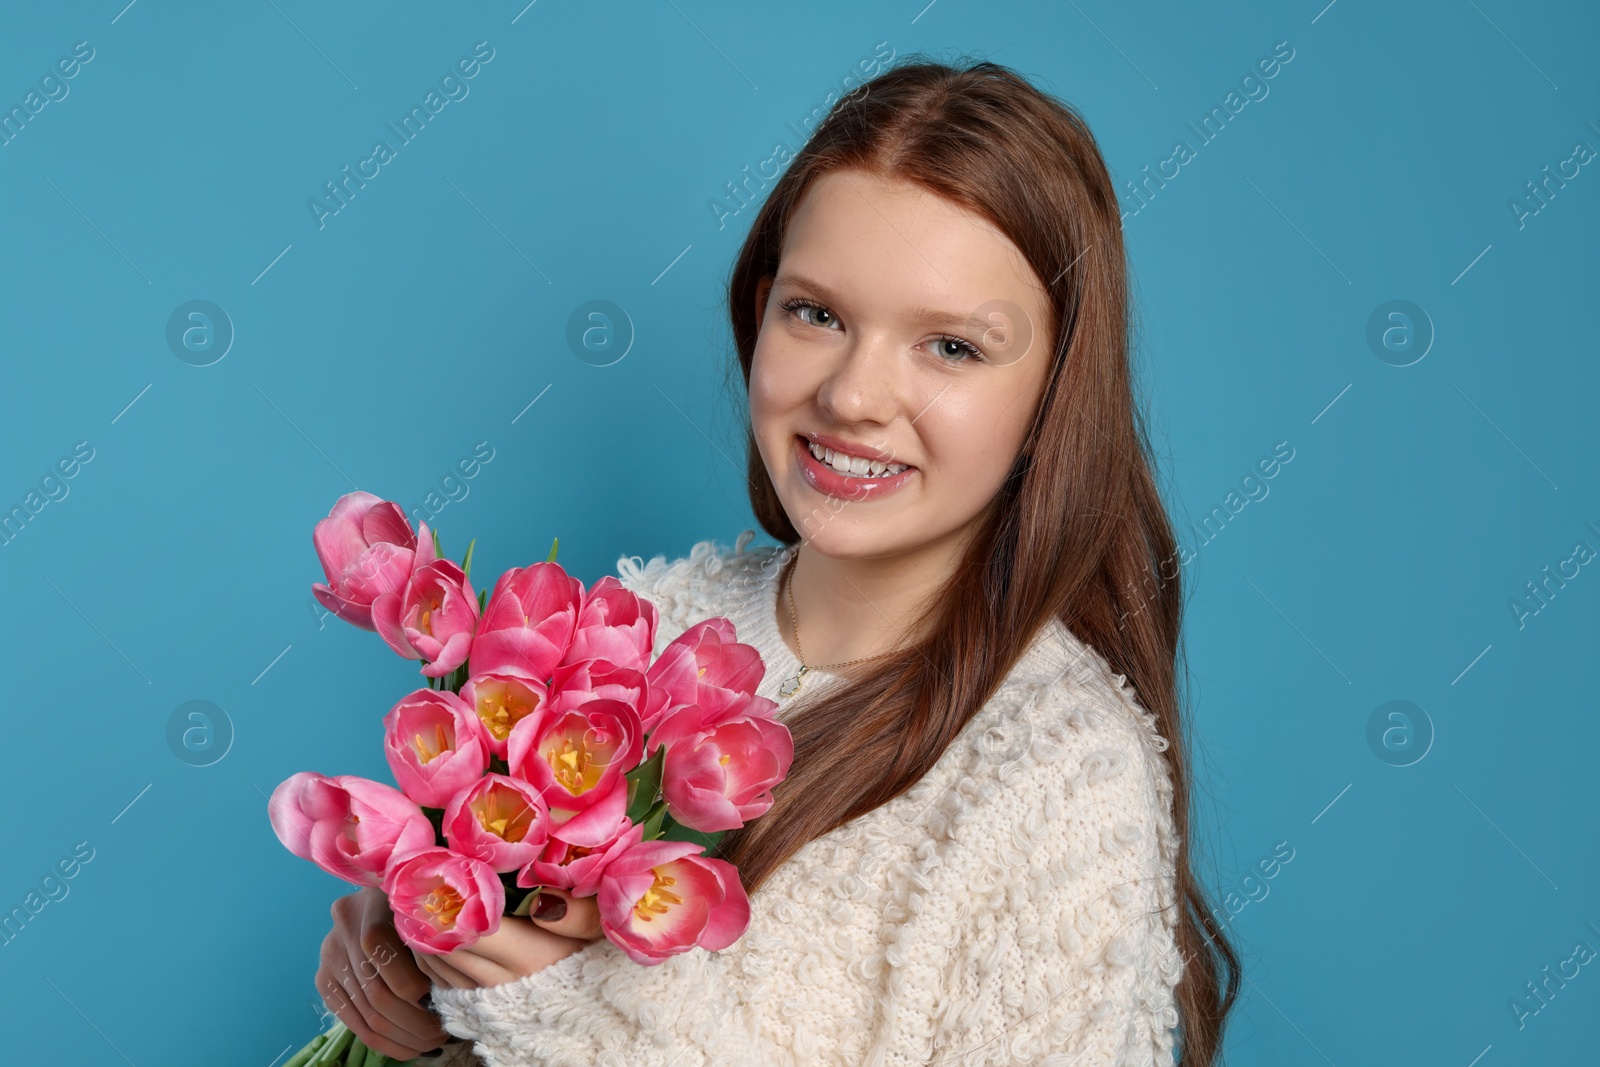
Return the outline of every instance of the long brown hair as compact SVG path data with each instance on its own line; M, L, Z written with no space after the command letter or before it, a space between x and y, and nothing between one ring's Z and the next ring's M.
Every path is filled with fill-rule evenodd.
M767 815L723 837L716 853L736 864L750 893L806 843L892 800L918 782L1002 682L1052 615L1129 681L1166 741L1179 846L1176 859L1177 945L1185 963L1177 991L1183 1067L1211 1067L1220 1052L1223 1025L1239 991L1239 960L1192 873L1189 784L1176 669L1182 602L1175 538L1154 482L1144 421L1134 401L1129 363L1128 286L1118 202L1096 142L1076 109L1041 92L1010 69L985 61L957 67L911 55L837 102L773 187L753 221L729 280L729 313L746 395L759 323L755 303L760 279L776 272L788 220L811 182L825 172L846 167L917 184L988 219L1020 249L1047 290L1051 320L1041 334L1053 366L1025 444L915 645L880 656L859 680L818 689L801 714L785 714L794 739L794 762ZM751 506L764 531L786 546L802 540L775 491L750 431L746 439ZM852 752L851 766L872 772L838 775L840 751Z

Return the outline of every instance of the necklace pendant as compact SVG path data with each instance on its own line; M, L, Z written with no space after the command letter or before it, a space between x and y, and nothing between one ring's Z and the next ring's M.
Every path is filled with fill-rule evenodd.
M781 683L779 689L779 695L786 698L798 693L802 685L802 677L810 668L803 665L795 675Z

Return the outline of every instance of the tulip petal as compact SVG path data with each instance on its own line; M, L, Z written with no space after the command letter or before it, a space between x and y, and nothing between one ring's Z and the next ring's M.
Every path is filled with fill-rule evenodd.
M382 501L369 509L361 518L361 534L368 544L387 542L409 547L414 535L399 505L389 501Z
M625 820L627 801L627 780L619 776L617 783L606 795L582 810L573 813L551 830L558 833L562 840L581 847L597 848L614 838L617 825ZM552 808L552 816L566 815L565 810Z
M745 933L750 923L751 911L748 897L734 865L726 861L712 857L699 857L695 860L701 865L709 868L719 879L722 889L721 907L712 907L699 942L700 946L711 951L718 951L730 945Z
M313 583L312 589L315 598L337 617L351 624L370 631L375 628L372 622L370 606L359 604L349 601L335 593L330 587L322 583Z
M382 500L374 495L361 491L354 491L338 499L326 518L316 523L313 532L314 547L324 568L326 580L331 584L337 583L346 567L356 559L369 545L361 533L361 516Z
M402 597L397 593L386 593L376 598L372 603L372 620L375 630L388 646L404 659L423 659L423 654L413 647L407 638L401 620Z

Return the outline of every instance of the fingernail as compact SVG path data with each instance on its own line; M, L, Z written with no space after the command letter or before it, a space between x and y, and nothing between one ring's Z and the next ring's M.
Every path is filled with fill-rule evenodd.
M434 1058L440 1056L444 1050L442 1046L425 1052L420 1053L418 1058Z
M531 913L533 919L541 921L555 921L561 919L564 915L567 907L565 899L557 895L540 893Z

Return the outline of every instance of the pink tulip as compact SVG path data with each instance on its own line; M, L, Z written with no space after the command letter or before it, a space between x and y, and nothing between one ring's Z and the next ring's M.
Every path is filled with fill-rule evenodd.
M316 524L312 539L327 581L311 586L317 599L338 617L363 629L375 630L370 607L378 597L402 590L416 566L434 559L432 540L424 523L421 539L411 530L399 505L357 490L339 498L327 517Z
M683 705L707 703L726 704L738 696L753 694L765 674L765 666L758 651L753 646L736 641L734 625L728 618L719 616L692 625L666 646L646 673L652 700L643 717L646 730L653 731L663 714ZM714 696L706 690L721 690Z
M636 844L609 862L602 876L597 899L602 929L608 938L638 963L651 966L697 945L713 952L729 946L745 932L750 920L749 902L735 866L725 861L700 855L704 846L691 842L655 840Z
M600 697L618 700L628 704L638 712L645 706L648 690L645 673L639 669L617 665L605 659L593 659L564 664L556 668L550 689L551 708L556 711L572 710Z
M583 597L573 637L562 662L568 664L601 658L619 666L645 670L650 664L659 614L654 604L628 590L615 576L604 576Z
M616 787L626 787L625 775L642 761L643 739L637 712L624 701L597 697L572 710L560 711L544 708L522 719L510 732L507 757L510 773L531 783L542 792L551 808L581 811L608 797Z
M451 800L443 816L442 827L450 847L457 852L480 859L497 872L516 870L533 861L548 841L551 820L548 807L540 793L527 782L496 773L489 773L461 791Z
M601 875L611 861L628 849L642 841L643 826L622 818L614 822L614 829L608 841L591 847L574 844L562 836L563 827L552 827L548 841L539 856L518 872L518 887L551 886L567 889L573 896L586 897L597 894Z
M295 855L310 860L340 879L361 886L378 886L392 857L435 845L435 829L417 804L392 787L354 776L328 777L309 771L292 775L275 789L268 805L269 818L280 841Z
M646 759L670 740L678 740L699 733L706 733L726 723L757 719L776 721L777 702L761 696L713 686L701 687L699 700L687 704L672 706L658 720L647 740L645 753Z
M502 758L507 756L509 738L517 723L545 707L549 698L544 682L512 674L472 675L462 688L460 696L474 711L484 728L484 734L491 751Z
M384 717L386 758L395 780L405 795L423 807L444 808L456 794L482 777L489 768L490 743L487 731L469 703L455 693L422 688L401 699Z
M505 886L486 862L442 847L430 847L399 860L388 870L381 887L388 899L397 932L409 947L428 954L444 954L497 931L505 904Z
M582 583L568 575L557 563L541 562L522 568L513 568L501 574L487 603L470 652L469 674L513 674L547 683L570 647L583 599Z
M562 808L553 803L550 808L552 817L551 834L559 834L563 840L575 846L590 848L601 847L615 836L619 826L626 824L628 783L623 774L618 774L609 789L580 809ZM558 802L567 802L559 790L544 794L549 803L553 794ZM593 796L596 790L585 796Z
M667 715L652 737L667 746L662 769L662 793L668 814L684 826L707 833L738 828L769 810L775 800L770 790L785 778L793 760L793 735L782 722L759 716L721 723L706 730L692 729L699 707L691 705Z
M435 559L416 567L402 590L381 595L371 603L371 618L378 633L396 653L406 658L428 661L420 673L435 678L447 675L467 660L479 614L477 596L461 566L447 559Z

